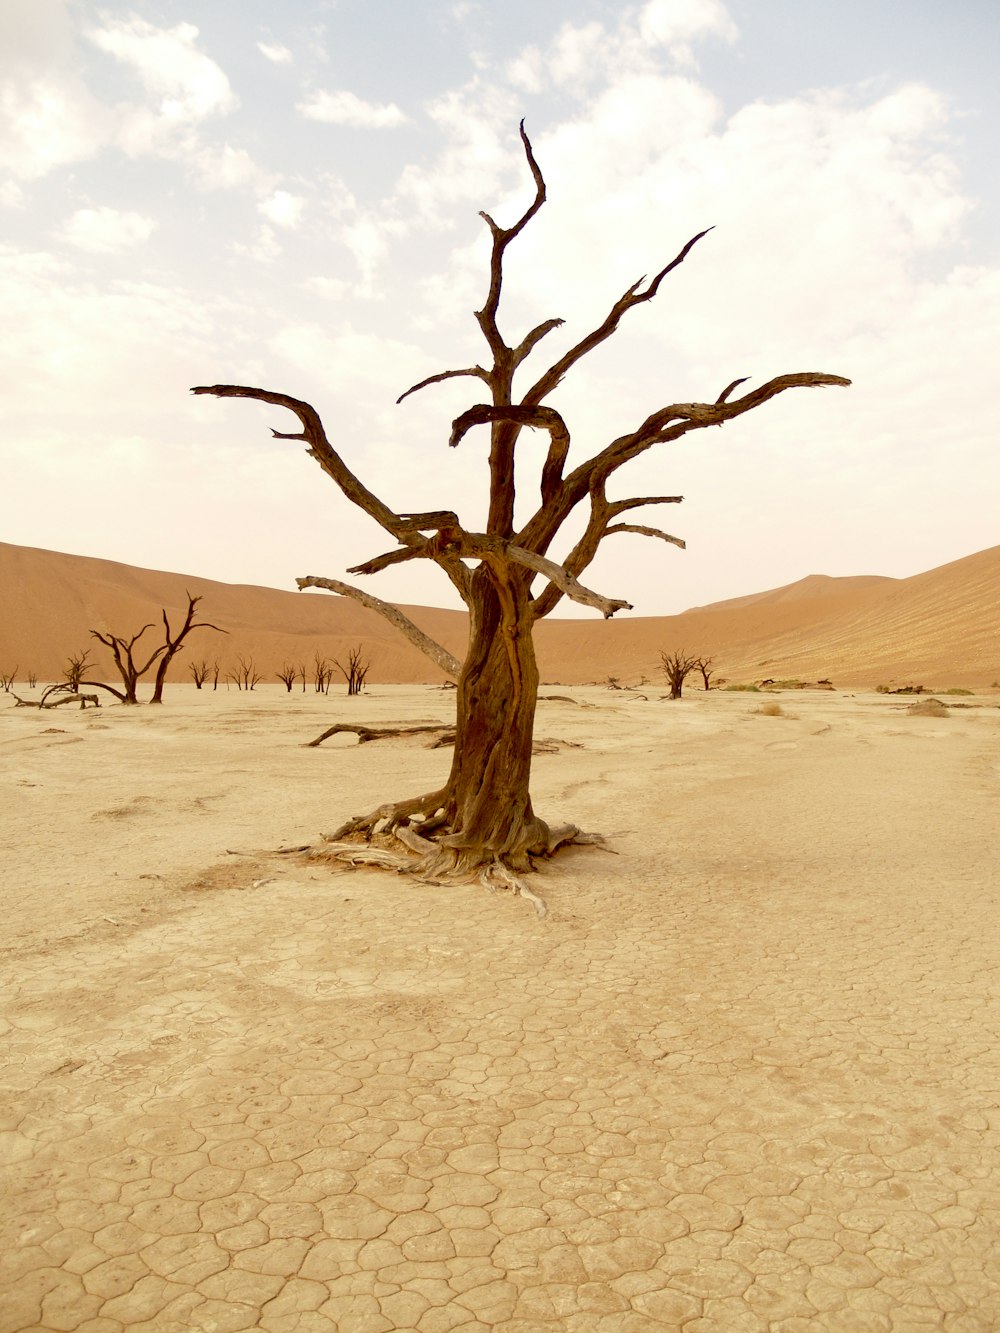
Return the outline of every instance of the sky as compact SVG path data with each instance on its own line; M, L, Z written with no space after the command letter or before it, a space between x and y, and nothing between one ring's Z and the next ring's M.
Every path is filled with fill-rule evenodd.
M610 341L574 369L550 401L567 419L577 463L670 402L712 401L732 379L816 370L850 377L853 387L793 391L728 424L652 450L617 474L611 495L684 494L684 504L635 515L687 540L687 550L629 534L609 537L583 583L656 616L789 583L810 574L907 576L1000 543L1000 477L994 359L1000 346L1000 192L994 154L1000 115L1000 7L992 0L564 0L135 0L4 0L0 7L0 540L232 582L293 589L297 575L337 577L393 542L345 499L297 443L271 437L298 427L280 408L188 394L196 384L243 383L311 401L348 465L397 512L452 508L473 529L485 519L487 428L448 448L450 420L482 397L476 379L455 379L395 402L418 379L486 357L474 315L487 290L489 240L480 209L509 226L533 196L517 129L522 117L547 183L548 203L508 250L499 326L512 345L542 319L564 318L524 366L522 387L597 323L635 279L658 271L696 231L715 228ZM359 580L369 593L410 603L456 605L451 584L423 560ZM519 517L532 512L547 436L524 432L518 461Z

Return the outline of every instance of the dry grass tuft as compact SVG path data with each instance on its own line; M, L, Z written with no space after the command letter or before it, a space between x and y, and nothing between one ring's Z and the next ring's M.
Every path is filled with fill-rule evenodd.
M781 704L776 702L769 702L758 707L754 712L761 715L774 717L777 716L786 716Z
M908 714L942 718L949 716L949 707L936 698L926 698L909 705L906 710Z

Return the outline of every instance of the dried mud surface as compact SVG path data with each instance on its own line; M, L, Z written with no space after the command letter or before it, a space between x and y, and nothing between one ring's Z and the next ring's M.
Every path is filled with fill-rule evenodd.
M680 703L575 686L540 704L537 735L574 744L536 758L533 791L540 814L610 834L616 854L572 848L533 881L550 906L544 922L520 898L256 856L254 850L305 841L385 799L434 788L450 757L412 741L302 746L332 722L448 721L454 695L425 687L378 687L361 699L283 693L281 686L228 696L172 686L163 707L37 714L0 697L0 850L4 867L0 1105L0 1333L43 1330L481 1331L777 1333L940 1329L981 1333L1000 1328L1000 1023L996 849L1000 842L1000 711L995 697L926 717L880 695L781 694L782 715L760 714L761 696L693 692Z

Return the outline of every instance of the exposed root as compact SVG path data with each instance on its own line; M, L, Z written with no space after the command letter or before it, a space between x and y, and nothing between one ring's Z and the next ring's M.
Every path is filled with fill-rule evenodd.
M547 907L542 898L529 889L523 880L512 872L500 860L495 860L480 871L479 880L490 892L495 892L498 887L510 889L531 902L540 918L547 916Z
M469 845L461 831L454 828L446 803L446 791L440 790L400 802L384 804L368 814L352 818L316 846L298 846L275 850L274 855L297 855L314 862L319 860L347 867L372 867L410 876L419 882L437 885L477 882L490 891L511 890L531 903L540 918L548 914L544 900L526 884L524 876L539 868L539 864L567 845L594 845L608 851L603 835L582 832L572 823L552 828L535 819L523 846L498 854L482 844Z

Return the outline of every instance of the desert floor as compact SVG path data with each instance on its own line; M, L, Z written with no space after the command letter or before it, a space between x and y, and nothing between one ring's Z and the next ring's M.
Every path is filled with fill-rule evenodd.
M163 707L24 710L0 695L0 805L4 921L0 1332L23 1330L460 1330L730 1333L1000 1328L1000 1000L997 995L1000 714L996 698L966 699L942 717L909 714L906 699L807 692L774 696L693 692L679 704L592 688L548 688L536 734L573 744L536 758L533 791L540 814L610 834L615 853L572 848L532 881L551 909L542 921L525 899L245 853L309 840L386 799L433 788L450 757L415 740L302 746L332 721L449 720L455 696L432 688L375 686L367 696L210 693L174 685ZM778 698L785 715L757 712Z

